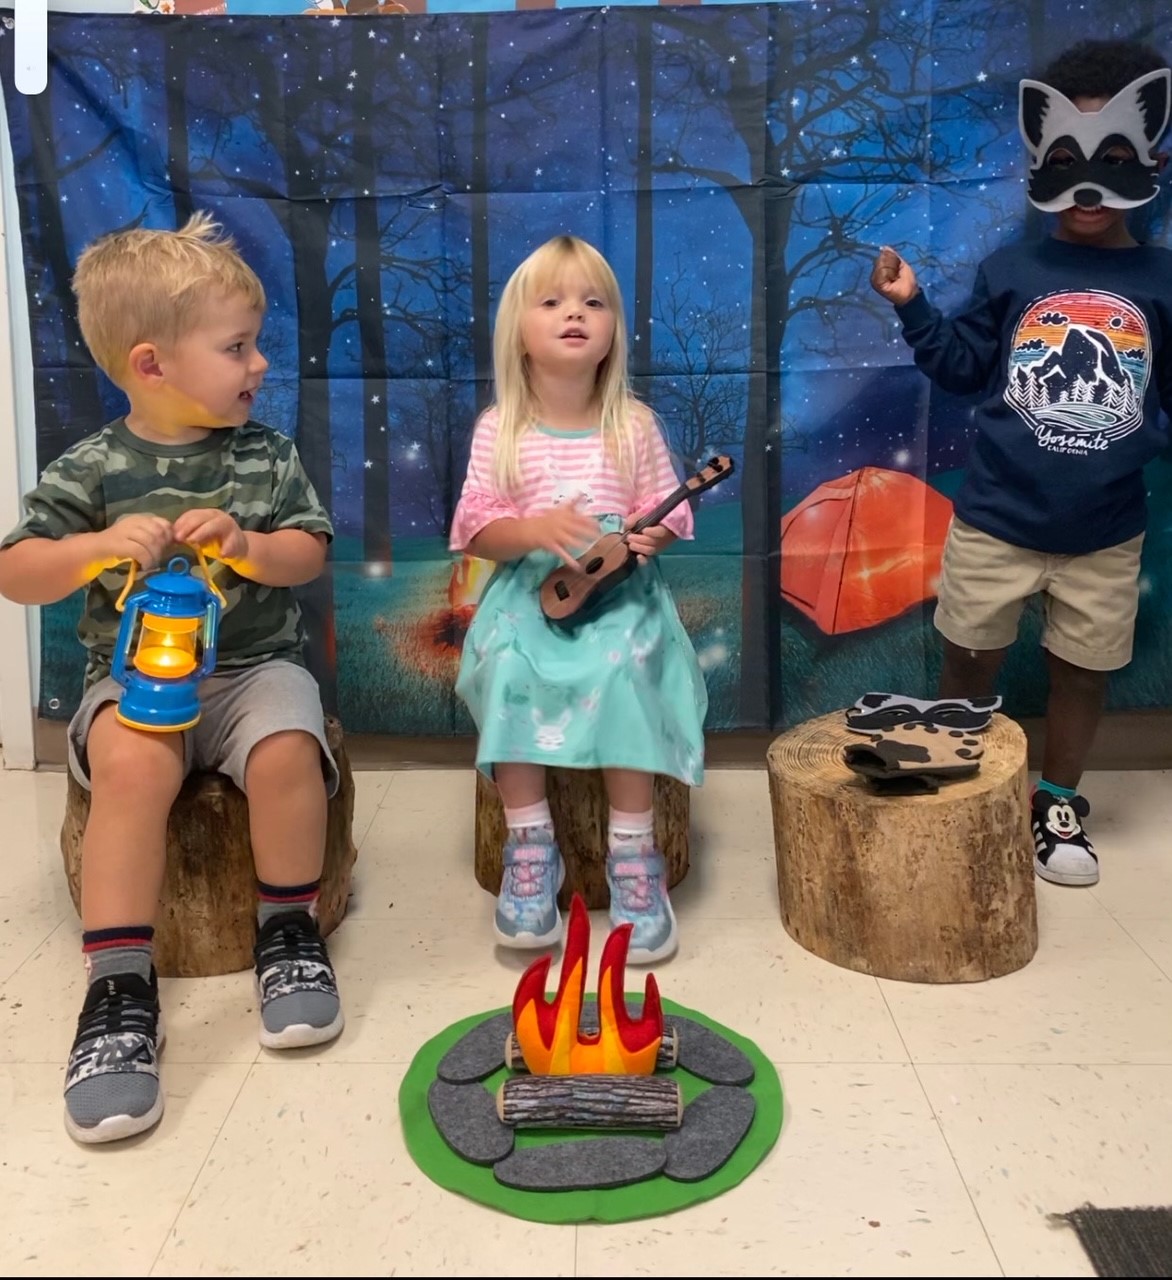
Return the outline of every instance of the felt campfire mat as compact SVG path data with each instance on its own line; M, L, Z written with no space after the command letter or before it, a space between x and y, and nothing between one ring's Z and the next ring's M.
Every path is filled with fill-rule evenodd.
M687 1017L724 1037L750 1059L756 1075L747 1088L757 1102L753 1122L729 1160L706 1179L695 1182L675 1182L662 1174L625 1186L600 1190L526 1191L508 1188L495 1179L492 1168L467 1162L449 1147L433 1123L428 1106L428 1092L443 1054L473 1028L506 1009L474 1015L453 1024L424 1044L415 1056L399 1088L400 1121L407 1149L420 1169L438 1185L518 1218L544 1223L563 1224L593 1221L615 1223L663 1215L717 1196L742 1182L764 1158L780 1135L783 1112L782 1088L775 1069L755 1043L686 1006L663 998L664 1017ZM598 1137L596 1130L517 1131L517 1149L550 1142ZM678 1066L671 1074L680 1082L684 1106L712 1086ZM492 1093L512 1073L502 1067L480 1083ZM627 993L628 1002L641 1002L642 993Z

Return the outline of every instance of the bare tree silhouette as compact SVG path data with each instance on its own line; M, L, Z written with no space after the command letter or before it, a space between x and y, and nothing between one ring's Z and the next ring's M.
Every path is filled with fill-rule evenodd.
M658 356L672 371L653 380L654 406L664 422L674 449L692 471L702 466L714 451L740 443L744 419L746 392L742 375L730 372L743 350L743 313L732 305L714 305L700 301L691 282L693 276L678 253L673 278L655 290L654 322Z
M860 327L859 344L890 345L889 312L865 285L876 250L874 229L892 217L909 190L967 146L962 140L936 139L930 130L929 60L938 50L920 7L865 6L823 7L782 4L739 10L735 19L717 24L689 10L657 10L657 58L686 96L710 110L723 106L741 168L720 169L693 153L692 129L699 137L698 115L674 113L656 145L655 171L724 188L751 235L750 373L745 413L742 500L744 535L741 677L741 717L745 724L761 723L762 689L769 691L768 721L780 722L780 634L776 563L781 498L782 408L781 354L788 327L806 311L831 328L842 319ZM828 189L837 181L857 194L845 203ZM947 87L954 92L981 86L975 81Z

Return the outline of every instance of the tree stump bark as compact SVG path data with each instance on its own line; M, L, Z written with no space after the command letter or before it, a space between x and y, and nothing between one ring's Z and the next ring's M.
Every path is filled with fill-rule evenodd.
M1018 724L998 714L984 735L985 754L974 778L943 784L936 796L880 797L842 763L843 747L864 740L847 729L842 711L803 723L775 740L767 752L781 914L785 930L808 951L843 967L883 977L930 983L976 982L1016 971L1030 960L1037 948L1036 900L1027 797L1026 740Z
M246 797L226 776L216 773L192 773L185 782L169 816L167 836L167 863L154 940L154 959L159 976L186 977L218 975L252 968L256 922L256 878L253 864ZM354 784L339 721L326 717L326 736L340 773L339 791L328 804L326 849L318 911L319 924L324 937L333 931L345 913L356 850L352 840ZM67 878L74 905L80 911L82 838L90 807L90 795L70 774L61 844Z
M609 807L601 770L554 768L547 769L547 790L556 834L567 874L558 902L566 909L574 892L579 893L589 909L603 909L609 905L609 893L604 875ZM676 779L656 775L653 796L656 842L666 861L669 889L684 879L689 865L690 788ZM499 892L503 873L502 856L506 833L504 812L497 789L478 770L476 785L475 842L474 863L477 882L493 895Z

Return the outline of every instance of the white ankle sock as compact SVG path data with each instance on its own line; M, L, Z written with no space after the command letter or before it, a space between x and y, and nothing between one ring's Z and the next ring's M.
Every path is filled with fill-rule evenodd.
M514 809L505 808L506 825L510 834L524 830L543 829L552 837L553 828L551 812L548 800L544 799L533 804Z
M645 855L654 849L654 814L652 809L642 813L630 813L617 810L612 807L609 812L608 829L608 849L610 857L615 858Z

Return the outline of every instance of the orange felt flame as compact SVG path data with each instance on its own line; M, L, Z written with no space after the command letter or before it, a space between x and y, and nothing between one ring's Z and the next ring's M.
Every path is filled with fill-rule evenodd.
M584 902L576 893L572 899L558 991L552 1001L545 999L545 984L553 957L545 956L527 969L518 984L513 1003L514 1029L526 1066L533 1075L618 1074L653 1074L663 1033L663 1014L655 976L647 975L642 1014L632 1019L624 1000L625 966L632 926L626 923L610 933L604 946L599 971L598 998L599 1032L583 1035L580 1025L589 948L589 919Z

